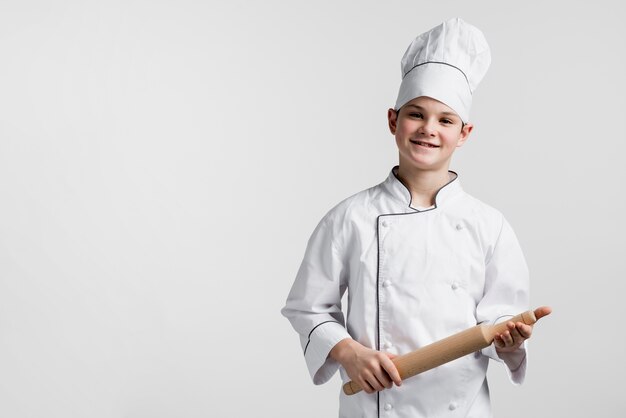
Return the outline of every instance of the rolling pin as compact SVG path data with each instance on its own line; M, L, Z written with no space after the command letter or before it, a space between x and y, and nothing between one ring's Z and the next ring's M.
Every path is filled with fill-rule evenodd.
M402 380L411 377L489 346L497 335L506 331L508 322L522 322L528 325L532 325L540 318L550 313L550 308L543 307L533 311L526 311L506 321L493 325L478 325L428 345L409 353L396 357L392 361L395 365ZM361 386L355 382L351 381L343 385L343 390L346 395L352 395L362 390Z

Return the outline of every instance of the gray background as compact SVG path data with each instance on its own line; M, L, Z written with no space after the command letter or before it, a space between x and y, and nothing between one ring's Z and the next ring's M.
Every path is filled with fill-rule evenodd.
M338 2L58 1L0 1L0 417L116 417L337 416L339 377L320 387L311 384L295 333L280 312L314 226L328 209L345 197L383 181L398 158L395 143L386 126L386 109L393 105L400 81L400 58L413 37L455 15L483 29L492 49L494 63L475 95L472 117L476 127L468 143L456 154L453 165L467 191L504 212L518 234L532 273L532 306L551 304L555 312L535 329L526 384L518 388L508 383L504 369L495 363L489 372L495 415L502 417L618 417L626 408L623 388L625 260L624 181L626 74L624 7L620 1L481 2L355 1Z

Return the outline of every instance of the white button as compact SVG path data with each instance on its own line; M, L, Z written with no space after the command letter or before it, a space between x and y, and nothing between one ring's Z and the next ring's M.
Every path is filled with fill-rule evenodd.
M461 224L457 224L456 227L457 230L459 230L463 229L463 225Z
M383 220L381 224L383 227L387 227L388 226L388 222L385 220Z
M458 289L459 286L458 283L454 282L453 284L452 282L451 288L454 290Z
M387 280L384 280L382 284L383 286L383 287L387 288L387 287L391 286L391 281Z
M383 345L383 347L386 349L388 349L392 347L392 344L391 343L387 341L387 343L386 341Z
M453 410L457 409L458 405L456 402L451 402L449 406L449 410Z
M384 405L384 409L387 411L391 410L393 408L391 404L387 403Z

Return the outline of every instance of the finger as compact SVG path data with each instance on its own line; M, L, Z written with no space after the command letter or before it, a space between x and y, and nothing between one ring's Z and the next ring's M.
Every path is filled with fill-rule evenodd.
M552 308L551 308L547 306L543 306L534 310L534 314L537 320L552 313Z
M391 388L393 384L391 380L384 370L381 370L380 372L375 375L375 377L379 383L380 385L380 390Z
M522 344L525 339L520 333L517 328L516 328L509 332L510 333L512 341L511 342L511 346L518 346Z
M390 359L397 356L389 353L385 354L393 356L382 360L381 364L385 371L397 386L401 386L401 378L398 370L394 363Z
M382 365L381 365L380 369L376 371L375 376L379 383L385 388L391 388L393 385L392 381L390 377Z
M533 328L530 326L520 322L518 323L517 324L517 331L523 339L527 339L531 337Z
M366 393L370 394L375 392L375 390L366 379L362 378L364 379L360 379L357 382L363 389Z
M367 375L369 376L363 378L363 383L362 381L361 385L366 392L370 394L374 393L378 390L377 387L379 384L375 378L371 375Z
M510 346L513 344L513 340L510 332L508 330L504 332L501 337L505 344L505 346Z
M369 359L367 367L367 373L368 379L370 383L375 389L379 391L387 387L391 387L391 381L389 377L382 367L381 363L384 359L390 361L384 353L380 352L376 352L374 356Z
M370 379L368 381L375 391L381 391L386 388L384 383L380 381L379 377L376 373L376 375L372 375Z
M494 343L496 346L496 347L500 348L502 343L499 335L496 335L494 338Z
M505 344L501 336L502 335L497 335L494 339L495 344L497 348L504 348L505 346Z

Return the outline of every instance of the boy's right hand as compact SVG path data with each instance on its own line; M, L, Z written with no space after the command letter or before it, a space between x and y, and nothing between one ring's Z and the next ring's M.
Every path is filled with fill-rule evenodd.
M373 350L364 346L352 339L346 338L335 345L330 351L329 356L338 362L343 366L351 380L359 384L366 393L373 393L393 386L393 383L400 387L401 383L400 374L391 359L397 357L394 354Z

